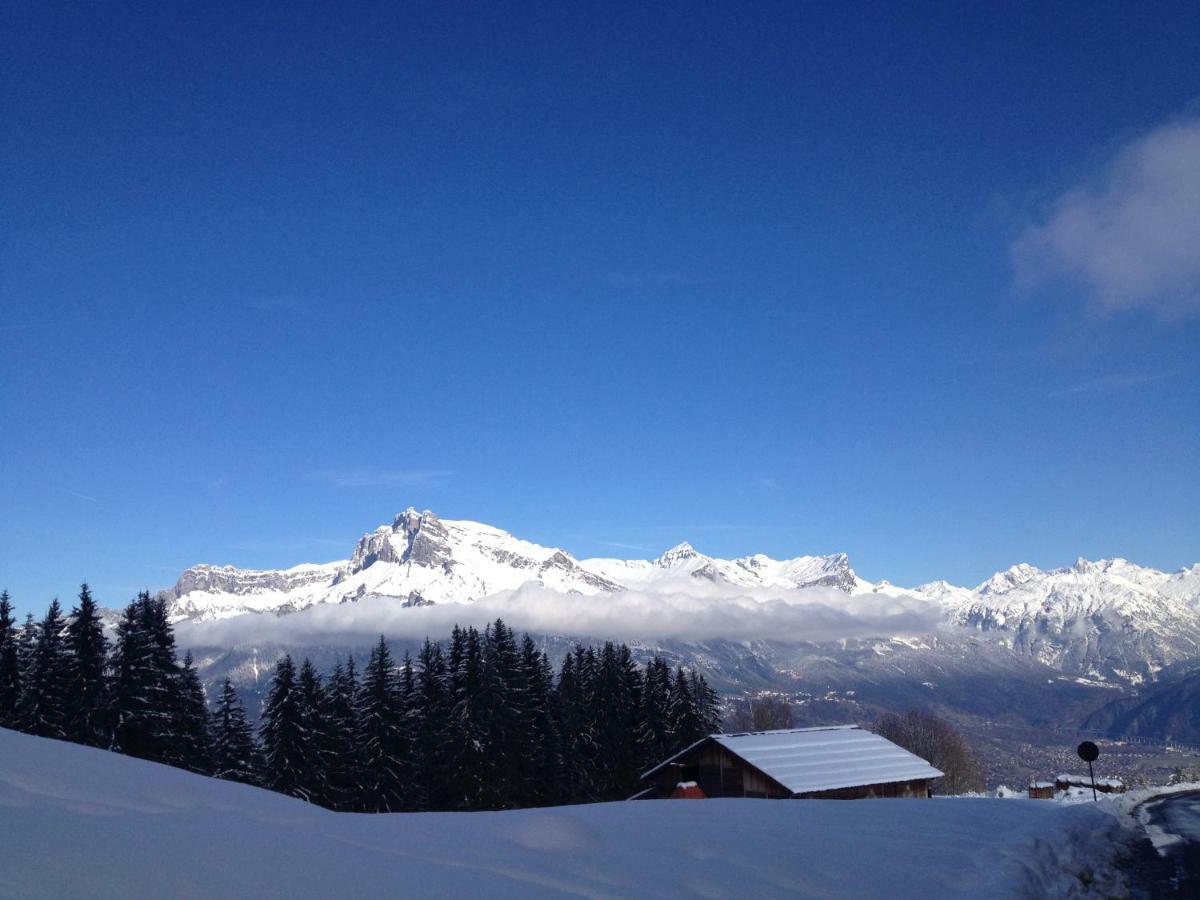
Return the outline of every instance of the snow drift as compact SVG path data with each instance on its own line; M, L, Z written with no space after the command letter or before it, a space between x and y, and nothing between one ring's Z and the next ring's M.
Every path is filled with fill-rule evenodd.
M936 897L1079 896L1121 893L1109 860L1123 840L1117 818L1091 806L979 799L839 801L710 800L700 803L653 801L503 812L364 815L331 813L294 799L80 746L0 730L0 837L6 853L0 872L0 895L19 897L238 896L279 897L400 895L441 896L848 896Z

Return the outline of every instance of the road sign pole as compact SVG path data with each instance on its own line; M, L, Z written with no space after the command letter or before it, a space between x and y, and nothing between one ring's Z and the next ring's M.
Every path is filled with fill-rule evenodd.
M1093 764L1090 760L1088 763L1089 767L1089 771L1093 793L1094 802L1097 801L1097 794L1094 773Z

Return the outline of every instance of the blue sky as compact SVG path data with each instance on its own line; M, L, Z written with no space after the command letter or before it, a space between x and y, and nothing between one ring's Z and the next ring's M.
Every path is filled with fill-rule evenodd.
M0 583L36 610L88 578L108 603L169 582L195 561L269 567L347 556L355 538L409 505L488 522L580 555L648 556L684 539L715 555L847 552L864 577L911 584L939 577L970 585L1019 560L1049 567L1114 554L1171 570L1200 557L1200 9L1194 4L691 4L293 5L197 5L6 5L0 78L0 204Z

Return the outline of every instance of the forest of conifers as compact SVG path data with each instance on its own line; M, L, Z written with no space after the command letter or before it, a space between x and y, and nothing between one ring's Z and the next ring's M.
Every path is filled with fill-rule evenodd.
M335 810L376 812L495 809L622 799L635 792L639 773L719 727L718 698L702 676L669 666L659 657L639 667L626 645L576 646L556 669L530 636L517 637L500 619L483 630L456 627L447 645L426 640L416 659L395 660L382 635L359 672L352 655L322 676L307 659L298 666L286 654L277 662L256 735L234 686L227 678L211 707L189 652L180 663L164 600L142 592L123 612L110 647L99 611L86 583L71 614L64 615L56 599L39 623L29 614L22 628L14 621L8 593L0 594L0 726L98 747L286 793Z

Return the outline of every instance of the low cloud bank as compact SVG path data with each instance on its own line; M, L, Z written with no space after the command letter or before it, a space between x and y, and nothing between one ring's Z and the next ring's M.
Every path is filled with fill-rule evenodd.
M935 601L918 596L848 595L831 588L759 589L689 583L648 591L627 591L587 596L562 594L533 585L483 598L473 603L404 608L396 600L376 597L349 604L321 604L291 615L245 615L219 621L181 624L177 630L181 646L245 646L258 643L304 646L334 643L353 645L369 643L381 633L396 641L446 637L455 624L481 627L499 617L518 631L584 638L630 640L773 640L793 642L924 634L936 629L943 611Z

